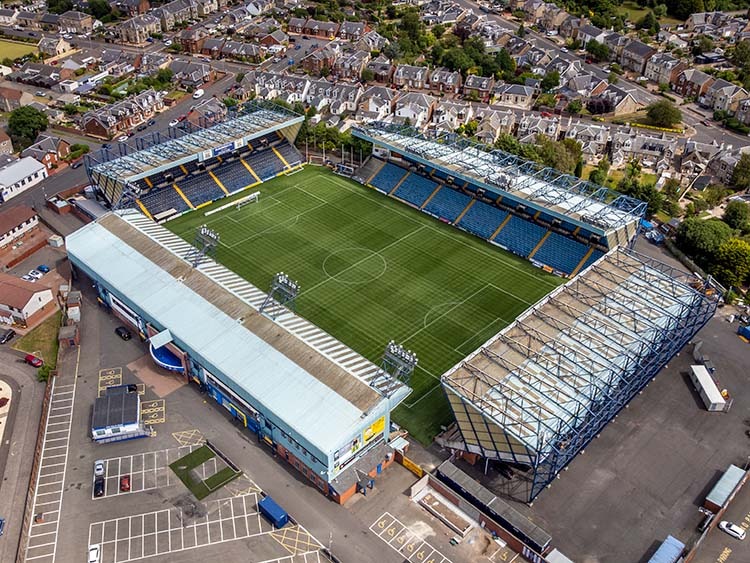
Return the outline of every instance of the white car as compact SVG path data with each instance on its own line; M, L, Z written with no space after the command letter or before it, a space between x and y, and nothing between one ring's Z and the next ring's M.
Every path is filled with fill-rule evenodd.
M30 271L29 270L28 275L36 280L39 280L43 278L43 274L37 270L35 269L34 269Z
M164 45L167 46L167 47L172 45L172 40L168 39L164 41Z
M105 472L104 460L98 460L94 462L94 476L97 477L104 476Z
M21 276L22 281L23 280L31 283L35 283L37 280L29 275L27 274L23 276Z
M568 53L569 52L567 48L565 47L563 47L559 50L564 53Z
M177 119L173 119L173 120L169 122L169 127L174 127L176 126L181 122Z
M199 99L203 97L205 93L206 92L202 89L197 89L193 94L193 99Z
M129 138L129 136L127 135L123 135L116 140L121 143L126 142Z
M745 530L739 526L731 522L727 521L721 521L718 526L724 532L738 540L744 540L746 536Z
M88 552L88 563L100 563L100 548L99 544L89 545Z

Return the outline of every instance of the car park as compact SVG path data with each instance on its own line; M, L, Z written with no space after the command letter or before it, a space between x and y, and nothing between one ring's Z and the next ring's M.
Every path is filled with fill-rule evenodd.
M99 544L89 545L88 554L88 563L100 563L100 548Z
M131 487L130 482L130 475L128 474L126 475L121 476L120 480L119 485L120 492L129 492Z
M41 280L44 275L43 273L35 269L33 269L28 272L28 275L36 280Z
M122 326L115 328L115 332L121 339L126 341L131 339L132 338L132 334L126 327Z
M746 536L745 530L739 526L731 522L727 521L723 521L719 523L718 527L727 534L740 541L744 540Z
M104 461L102 460L98 460L94 462L94 476L97 477L103 477L105 473L105 468Z
M5 344L11 340L13 339L13 338L16 334L14 330L12 329L3 329L0 333L0 344Z
M36 368L42 367L44 364L43 359L39 358L32 354L27 354L24 358L24 362Z

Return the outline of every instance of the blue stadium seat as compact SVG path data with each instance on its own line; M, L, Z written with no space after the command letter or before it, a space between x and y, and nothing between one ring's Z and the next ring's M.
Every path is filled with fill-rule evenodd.
M438 184L430 180L418 175L410 173L401 185L397 189L394 193L395 196L416 206L421 207L427 199L433 192L437 188Z
M291 167L297 166L303 162L303 158L300 152L293 146L288 143L284 142L277 147L277 149L290 166Z
M272 150L268 150L254 151L245 159L262 181L272 178L284 170L284 166L280 159L276 156Z
M605 254L601 251L597 249L595 249L591 256L588 258L582 267L580 271L588 267Z
M484 239L488 239L507 217L507 212L477 200L462 218L459 224L462 228Z
M250 141L250 143L254 150L262 149L267 146L267 148L281 141L281 139L276 131L272 133L268 133ZM267 144L263 144L264 140Z
M539 215L535 218L539 221L544 222L548 224L551 224L553 220L552 216L544 212L540 212Z
M532 257L534 260L551 267L566 274L572 273L589 250L588 246L559 234L551 231L550 234L546 239L542 245Z
M218 166L212 171L230 193L240 190L257 182L244 165L238 160Z
M512 215L508 222L493 240L517 255L527 257L536 246L547 231L547 229L539 225Z
M391 163L386 163L384 167L378 172L371 182L372 185L379 190L387 194L391 192L398 183L407 173L405 170Z
M560 227L565 230L571 233L575 231L576 226L566 221L562 221Z
M180 196L171 186L153 190L144 196L140 198L141 202L151 214L153 216L160 214L173 209L177 212L183 212L190 209L186 202Z
M445 186L443 186L424 208L425 210L449 221L453 223L463 210L464 210L471 200L469 196Z
M177 185L194 206L198 206L204 203L222 198L226 195L212 178L206 173L187 178L178 182Z

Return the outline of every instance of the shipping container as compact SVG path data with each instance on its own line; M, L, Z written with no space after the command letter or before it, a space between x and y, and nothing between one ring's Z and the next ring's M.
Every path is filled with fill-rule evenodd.
M270 521L271 521L276 528L283 528L288 522L288 515L270 496L266 496L258 503L258 507L261 513Z

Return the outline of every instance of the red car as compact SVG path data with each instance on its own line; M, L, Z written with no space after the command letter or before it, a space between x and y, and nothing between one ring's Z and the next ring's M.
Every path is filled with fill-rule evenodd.
M120 480L120 484L119 484L121 493L122 492L129 492L131 487L130 482L130 474L121 476Z
M552 115L551 113L546 111L542 111L540 115L543 117L547 118L552 117Z
M27 354L24 358L25 363L26 363L36 368L42 367L44 364L43 360L31 354Z

